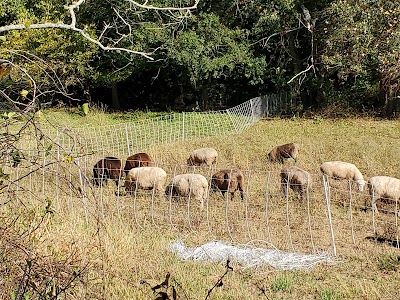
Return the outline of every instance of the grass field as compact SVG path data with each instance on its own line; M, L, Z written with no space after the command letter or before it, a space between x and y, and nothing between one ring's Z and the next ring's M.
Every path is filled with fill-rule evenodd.
M178 172L192 149L205 146L213 147L219 151L218 168L240 166L245 172L249 189L249 202L247 209L236 196L227 214L224 200L217 194L210 196L208 220L204 212L199 213L195 204L190 208L191 218L188 223L186 206L175 206L172 218L165 200L154 200L153 211L149 194L138 195L134 205L132 196L115 197L115 186L111 182L101 190L88 188L87 198L79 195L80 181L76 166L66 163L59 166L58 173L65 174L65 180L54 180L54 169L27 177L21 182L14 201L9 202L0 209L1 219L14 230L3 231L2 248L14 253L10 247L11 232L25 233L24 238L30 242L35 251L36 275L30 280L46 290L48 295L53 295L57 289L68 286L64 294L66 299L155 299L156 295L151 288L164 280L169 271L170 287L174 286L180 299L205 299L208 292L225 272L225 265L216 263L181 261L167 250L168 244L179 237L192 247L213 239L232 240L237 244L259 239L258 244L265 246L267 240L282 250L303 252L324 251L332 252L332 248L325 204L319 179L319 166L323 161L334 160L349 161L358 166L367 179L374 175L386 175L400 178L400 121L353 118L333 120L315 117L311 119L276 119L262 120L241 134L206 138L171 144L159 145L145 149L171 176ZM320 265L310 270L282 271L268 267L257 270L245 270L232 263L233 271L229 271L223 279L223 284L212 291L210 299L398 299L400 276L400 251L391 245L372 240L371 211L362 209L368 201L368 191L354 194L354 220L355 241L351 238L348 204L348 186L342 182L332 182L332 210L338 255L336 264ZM311 195L312 228L315 248L311 247L307 224L306 204L291 198L286 202L279 192L279 173L281 166L266 161L266 154L274 145L295 141L302 147L296 165L312 173L315 182ZM68 119L72 115L56 111L50 111L52 118L76 126L83 120L95 127L100 119L102 125L119 123L121 116L98 113L93 121L74 115L74 123ZM22 277L24 260L0 250L1 257L10 274L17 274ZM384 237L393 238L395 215L382 213L377 219L379 232ZM16 275L2 278L4 289L0 296L6 298L16 294L18 279ZM265 226L265 193L268 173L270 196L269 225ZM95 155L81 162L89 178L92 165L101 157ZM85 270L68 285L68 279L78 270ZM290 214L290 227L286 226L286 206ZM210 170L202 169L198 171L210 176ZM9 215L20 216L11 223ZM113 155L126 159L120 152ZM287 243L289 231L291 235L291 243ZM3 269L1 276L8 273Z

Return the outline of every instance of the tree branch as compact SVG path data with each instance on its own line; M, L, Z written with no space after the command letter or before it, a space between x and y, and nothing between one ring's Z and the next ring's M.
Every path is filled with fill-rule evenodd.
M103 36L104 30L98 39L93 38L83 29L77 27L76 20L76 11L80 6L84 4L85 0L79 0L64 8L69 12L71 19L70 25L62 22L50 22L26 25L24 24L19 24L0 26L0 33L16 30L37 29L55 28L68 30L77 32L79 34L90 42L96 45L105 51L110 51L123 52L143 56L150 60L153 60L150 53L132 50L124 47L112 47L104 45L100 40ZM157 7L152 5L148 5L146 0L143 4L130 0L124 0L127 2L139 8L150 10L163 11L185 11L189 12L197 8L197 6L200 0L195 0L195 2L192 6L182 7ZM126 20L124 20L118 12L114 9L117 15L128 27L131 31L131 27Z

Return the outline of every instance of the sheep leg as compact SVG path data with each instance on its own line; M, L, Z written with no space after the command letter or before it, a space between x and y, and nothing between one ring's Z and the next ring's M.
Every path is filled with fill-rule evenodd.
M241 200L244 201L244 193L243 189L239 184L239 189L241 197Z

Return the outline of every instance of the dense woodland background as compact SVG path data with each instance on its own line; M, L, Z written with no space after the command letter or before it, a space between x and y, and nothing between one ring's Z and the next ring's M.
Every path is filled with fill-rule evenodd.
M199 1L197 8L189 12L140 9L125 0L87 0L76 10L77 26L105 44L147 52L151 58L122 51L104 51L75 31L57 28L1 31L1 27L17 24L52 23L71 22L65 6L73 3L68 0L1 0L0 5L0 79L1 101L6 101L4 95L14 100L21 98L21 90L32 91L32 83L18 72L13 74L9 65L18 65L35 79L35 85L43 92L34 94L38 102L49 105L65 104L75 106L84 102L103 103L116 110L138 109L161 110L213 110L235 105L256 96L271 93L289 92L297 101L291 112L299 113L333 107L337 111L358 112L395 118L400 111L400 50L400 6L397 0L239 0L234 1L216 0ZM155 0L146 4L161 6L191 5L194 1ZM45 73L56 74L56 80L49 80Z

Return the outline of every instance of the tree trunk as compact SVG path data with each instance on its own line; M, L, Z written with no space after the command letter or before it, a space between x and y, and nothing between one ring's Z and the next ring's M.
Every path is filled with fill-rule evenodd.
M208 110L209 108L209 87L211 82L211 78L209 77L201 87L202 106L202 110Z
M396 117L399 112L400 107L399 109L400 102L397 96L398 94L399 88L397 82L393 83L394 82L389 80L391 79L387 79L385 80L381 80L380 85L381 92L380 93L382 101L382 114L381 112L382 117L390 118L392 117Z
M112 109L116 110L120 110L121 108L119 97L118 90L118 83L116 82L115 81L112 85L112 104L111 102Z

